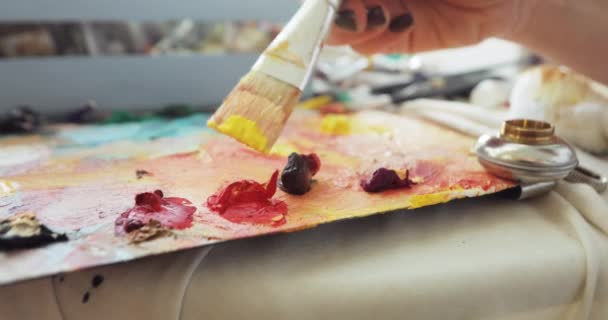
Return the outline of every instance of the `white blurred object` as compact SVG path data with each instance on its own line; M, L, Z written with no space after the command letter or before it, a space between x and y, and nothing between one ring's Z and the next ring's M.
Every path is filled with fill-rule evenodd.
M412 58L418 64L419 68L425 71L445 75L457 74L482 69L517 62L524 58L528 57L529 53L524 47L509 41L492 38L475 45L461 48L448 49L428 52L418 54Z
M349 109L353 110L357 110L374 109L386 107L392 104L392 100L390 96L385 94L375 95L371 94L371 87L367 85L360 85L360 86L344 91L343 93L348 96L347 101L344 101L344 103Z
M480 82L472 91L470 97L470 102L474 105L490 108L504 107L509 100L509 97L512 87L510 83L504 80L488 79Z
M378 54L374 55L370 58L372 66L377 69L384 70L392 72L403 72L407 73L420 68L422 63L417 59L413 59L406 55L392 55Z
M460 117L483 125L493 127L492 132L501 125L506 120L508 111L502 108L498 109L489 109L477 105L460 102L435 99L428 99L418 99L406 102L401 105L401 112L405 114L412 113L420 114L424 117L433 120L435 115L442 115L449 114L455 117ZM448 124L446 125L454 126L454 124Z
M318 63L317 64L317 69L325 75L328 80L335 83L343 81L368 68L370 64L369 59L353 51L350 47L344 46L325 46L321 51Z
M409 81L413 80L414 75L410 73L391 73L376 71L363 71L345 80L342 84L345 87L352 87L362 85L367 85L376 87L380 87L394 85L403 83Z
M608 96L604 93L606 89L579 74L563 67L549 66L541 66L529 70L520 75L514 86L510 99L511 107L509 118L524 118L547 121L555 125L558 134L570 142L590 152L601 154L608 153Z

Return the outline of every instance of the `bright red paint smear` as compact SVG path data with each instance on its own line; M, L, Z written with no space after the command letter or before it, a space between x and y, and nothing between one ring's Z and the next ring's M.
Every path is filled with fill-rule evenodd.
M277 187L278 171L275 171L270 179L265 185L252 180L243 180L234 182L223 188L208 198L207 203L207 207L213 212L234 223L264 225L276 227L286 223L286 215L288 210L286 202L272 199Z
M186 199L174 197L164 198L162 191L158 190L154 192L150 192L139 194L135 197L135 206L121 214L115 221L115 234L122 235L142 227L151 220L156 220L166 227L176 229L184 229L188 228L192 225L193 215L196 211L196 207L192 206L192 203Z

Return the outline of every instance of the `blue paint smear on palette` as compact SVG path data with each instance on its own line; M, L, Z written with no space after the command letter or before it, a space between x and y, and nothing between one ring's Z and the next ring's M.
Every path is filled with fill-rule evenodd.
M210 130L205 126L210 114L195 114L190 116L182 118L170 120L160 119L152 119L134 123L99 125L89 125L67 130L63 130L58 133L58 137L65 142L65 147L92 147L114 142L127 141L145 141L163 138L168 138L184 136L206 132Z

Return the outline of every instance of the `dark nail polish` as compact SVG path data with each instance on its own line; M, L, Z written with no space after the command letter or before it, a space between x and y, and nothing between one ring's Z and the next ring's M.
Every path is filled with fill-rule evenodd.
M344 29L351 31L356 31L357 29L354 11L350 10L345 10L338 12L334 22L336 25Z
M389 30L392 32L401 32L407 29L413 25L414 19L413 21L413 16L409 13L403 15L395 17L396 18L392 19L389 25Z
M371 8L367 10L367 27L368 29L372 29L384 26L386 23L386 17L385 17L383 9L379 6Z

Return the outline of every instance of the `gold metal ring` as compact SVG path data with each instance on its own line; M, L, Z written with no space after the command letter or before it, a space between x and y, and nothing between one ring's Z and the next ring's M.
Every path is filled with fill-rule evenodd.
M501 131L501 137L513 142L529 144L541 144L548 143L554 140L555 134L555 130L554 126L547 122L525 119L516 119L512 120L504 121Z

